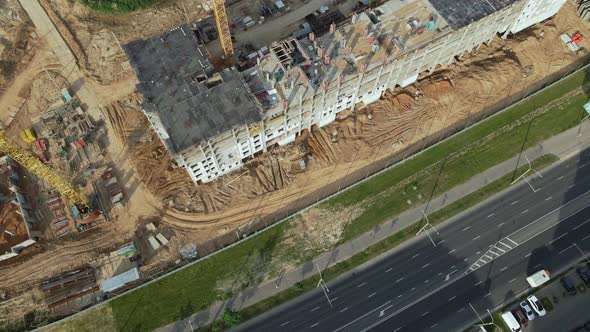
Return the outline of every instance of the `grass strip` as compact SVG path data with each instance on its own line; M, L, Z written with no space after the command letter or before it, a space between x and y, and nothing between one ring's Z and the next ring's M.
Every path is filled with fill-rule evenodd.
M585 80L585 72L579 72L535 96L453 137L388 171L344 192L321 205L320 208L337 210L364 202L364 211L346 226L341 243L351 240L384 222L392 216L397 215L410 208L425 202L431 197L439 195L460 184L487 169L546 139L577 125L582 115L581 106L589 99L579 88ZM577 94L567 95L572 91L578 90ZM546 109L537 115L533 112Z
M581 107L588 99L580 89L585 79L584 71L580 71L529 99L457 135L376 177L337 196L321 206L332 208L358 203L369 197L376 197L361 216L349 224L344 235L344 240L351 239L410 207L406 202L411 199L416 205L420 201L418 192L422 192L422 202L432 194L441 193L463 182L484 170L512 157L523 149L577 125L582 115ZM258 267L263 270L276 248L289 245L281 240L290 223L285 222L253 238L149 285L126 294L110 303L119 330L151 330L189 315L204 308L217 301L227 298L238 289L257 284L259 277L254 275L246 282L228 287L220 287L216 280L241 274L245 266ZM333 269L345 271L359 264L354 262L364 255L363 262L375 256L373 248L350 259ZM405 188L405 194L390 190L411 178L418 173L422 179L415 184L416 190L411 189L413 185ZM407 238L403 231L379 245L390 248ZM536 110L547 108L545 113L531 117ZM439 164L444 166L443 172L438 170ZM457 157L443 163L450 156ZM477 146L472 143L482 141Z
M95 11L102 13L120 14L127 13L148 7L161 1L162 0L80 0L81 2L89 7Z
M407 227L348 259L329 268L324 271L324 280L331 280L353 269L390 250L402 243L414 237L420 225L417 223ZM499 192L509 187L512 181L512 174L508 174L490 183L478 190L433 213L429 217L432 224L438 224L459 213L477 204ZM255 317L316 287L320 275L315 275L294 286L266 299L239 311L244 321ZM547 154L538 158L531 163L532 167L539 170L559 160L558 156ZM221 320L201 328L196 331L205 332L222 331L227 330ZM521 174L528 169L528 165L518 168L515 173Z

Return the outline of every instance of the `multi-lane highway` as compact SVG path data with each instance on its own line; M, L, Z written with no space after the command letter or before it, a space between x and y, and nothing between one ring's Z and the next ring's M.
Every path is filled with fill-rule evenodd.
M590 248L590 159L586 153L563 162L538 176L531 183L533 190L525 181L437 227L438 233L430 229L436 247L424 236L392 251L377 261L349 276L328 283L330 303L320 288L291 301L238 327L240 331L437 331L460 330L487 314L486 310L511 300L529 286L525 280L527 275L542 268L558 271L582 259L581 250L587 253Z

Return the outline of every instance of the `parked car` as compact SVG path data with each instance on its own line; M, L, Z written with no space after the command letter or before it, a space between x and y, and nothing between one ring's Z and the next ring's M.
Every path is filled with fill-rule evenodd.
M517 320L518 322L523 328L528 326L528 320L524 314L520 309L515 309L511 311L513 315Z
M514 316L510 311L508 311L501 314L501 317L505 324L509 329L510 332L520 332L521 330L521 326L518 322L516 318Z
M528 320L532 320L536 317L535 316L534 312L531 307L527 301L523 301L520 303L520 307L521 309L525 314Z
M590 269L583 267L577 269L577 272L580 277L587 286L590 287Z
M530 304L533 309L536 313L537 315L541 317L546 315L546 311L542 304L541 303L535 295L530 295L532 296L527 297L527 300Z
M575 285L573 281L570 277L567 276L562 278L560 280L563 287L568 293L570 295L576 295L577 293Z

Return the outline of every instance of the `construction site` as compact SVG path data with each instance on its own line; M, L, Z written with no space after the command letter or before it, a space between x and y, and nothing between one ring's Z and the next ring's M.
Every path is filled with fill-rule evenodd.
M1 324L33 311L60 318L125 290L176 265L213 252L259 228L276 221L282 210L303 208L301 198L315 201L341 189L333 185L357 170L377 162L496 103L587 56L587 40L577 38L575 51L559 40L562 34L583 35L590 25L577 16L575 3L569 1L531 0L474 1L474 7L448 0L393 0L373 4L351 1L321 3L307 11L313 2L243 0L225 3L233 44L230 54L216 26L214 4L173 0L129 14L98 14L76 1L58 0L0 1L0 97L2 132L0 171L0 295ZM330 245L337 242L346 219L339 215L319 216L307 213L307 227L328 229Z

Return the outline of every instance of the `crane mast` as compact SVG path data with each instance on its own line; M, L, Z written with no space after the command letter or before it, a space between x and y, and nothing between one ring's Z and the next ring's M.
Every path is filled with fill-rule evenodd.
M48 182L51 186L57 190L71 203L81 206L88 207L89 203L88 198L74 185L56 173L50 168L18 145L7 138L4 131L0 129L0 151L5 153L22 166L32 173Z
M234 52L228 20L225 7L225 0L213 0L213 9L217 27L220 41L223 50L226 63L232 64L234 60Z

